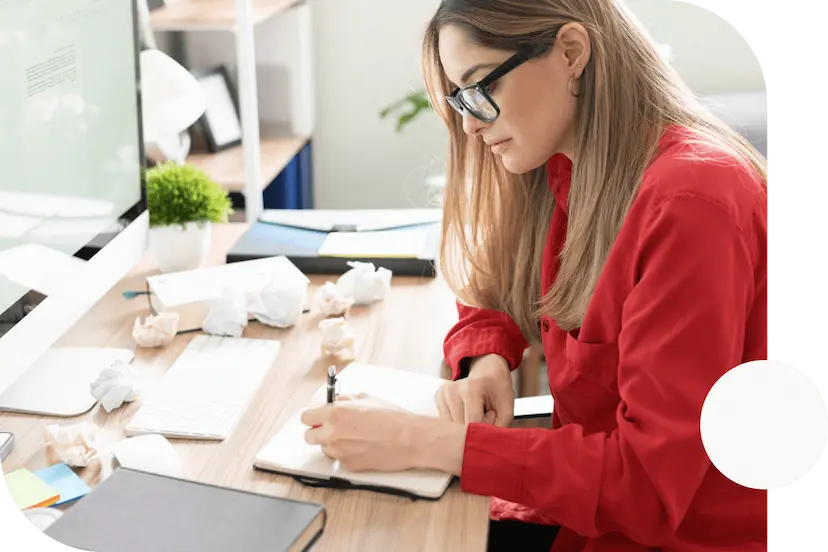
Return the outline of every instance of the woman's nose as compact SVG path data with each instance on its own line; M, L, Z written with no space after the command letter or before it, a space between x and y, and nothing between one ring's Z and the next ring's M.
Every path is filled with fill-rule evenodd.
M482 121L481 121L467 112L463 113L463 128L465 133L470 136L474 136L478 134L482 128L483 128L488 124Z

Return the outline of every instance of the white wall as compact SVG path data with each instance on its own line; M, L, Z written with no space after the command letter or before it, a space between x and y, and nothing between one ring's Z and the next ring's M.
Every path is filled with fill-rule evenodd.
M657 42L665 43L672 48L673 65L690 87L700 94L765 90L764 79L758 62L750 46L732 25L714 13L696 5L676 0L626 0L626 5L631 9Z
M315 87L314 177L317 208L359 208L424 206L426 202L425 177L442 172L446 148L446 133L434 113L424 113L398 135L393 120L379 119L379 110L422 85L420 54L424 28L440 0L309 0L313 13L313 47ZM701 94L765 89L762 73L750 47L731 25L701 7L676 0L625 0L656 41L672 47L675 67L695 91ZM255 30L259 84L260 114L266 124L284 125L299 104L309 100L294 81L301 53L297 47L296 17L287 13L261 25ZM221 62L233 66L235 41L229 33L196 33L187 37L189 59L195 67Z
M393 119L379 119L380 110L422 85L420 56L425 26L439 4L439 0L315 0L315 24L317 76L317 126L314 140L316 201L319 208L384 207L424 206L426 201L424 182L427 175L443 172L447 135L437 117L431 112L425 113L398 134Z

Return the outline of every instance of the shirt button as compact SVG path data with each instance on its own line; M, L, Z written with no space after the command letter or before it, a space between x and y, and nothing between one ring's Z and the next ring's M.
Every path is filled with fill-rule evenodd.
M548 332L549 330L550 325L548 319L544 319L542 322L542 328L544 332Z

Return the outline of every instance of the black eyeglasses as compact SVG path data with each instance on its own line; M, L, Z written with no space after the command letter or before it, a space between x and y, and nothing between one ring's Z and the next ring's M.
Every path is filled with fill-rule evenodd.
M491 96L490 86L497 80L529 60L540 55L547 50L548 46L535 45L523 48L489 73L481 80L462 88L455 89L445 100L462 116L466 110L476 118L484 122L490 123L495 121L500 114L500 110L496 103Z

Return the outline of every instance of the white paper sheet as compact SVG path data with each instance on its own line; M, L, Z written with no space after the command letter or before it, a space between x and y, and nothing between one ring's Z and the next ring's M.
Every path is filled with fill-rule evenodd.
M356 258L418 258L423 252L426 246L428 237L428 229L405 229L374 232L333 232L328 235L319 251L320 258L326 256Z
M259 218L260 221L308 229L328 232L341 225L354 225L356 230L363 231L369 231L393 229L403 226L430 223L440 221L442 217L442 209L368 209L366 210L265 210Z

